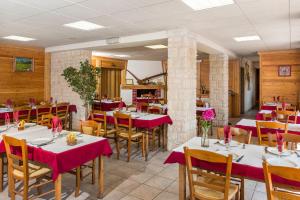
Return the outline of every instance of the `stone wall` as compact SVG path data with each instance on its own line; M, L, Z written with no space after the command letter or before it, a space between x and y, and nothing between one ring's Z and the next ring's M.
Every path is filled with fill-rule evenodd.
M186 30L169 31L168 46L168 113L173 121L173 125L169 126L168 133L168 149L170 150L185 142L196 135L196 81L197 70L196 67L196 58L197 50L196 41Z
M78 94L72 91L72 90L68 85L62 74L64 69L70 66L74 67L79 68L80 65L80 61L84 61L87 59L91 62L92 52L87 50L76 50L72 51L56 52L51 54L51 95L53 99L59 102L69 102L77 106L77 113L73 114L73 129L78 130L79 128L79 121L85 118L85 108L81 105L84 105Z
M227 125L228 123L228 84L228 56L223 54L217 54L215 55L211 55L209 56L210 64L209 83L210 81L210 102L211 106L216 109L215 110L217 115L215 120L214 121L214 125L216 126L220 126Z

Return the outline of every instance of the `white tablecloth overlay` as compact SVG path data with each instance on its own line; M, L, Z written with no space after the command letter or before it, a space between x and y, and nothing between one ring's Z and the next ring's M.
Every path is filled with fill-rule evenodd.
M211 110L214 108L210 107L197 107L196 110L199 111L204 111Z
M263 157L264 158L277 157L277 155L273 155L269 153L265 154L264 148L266 147L262 146L250 144L247 144L245 149L243 149L243 145L241 143L239 146L235 147L230 147L230 151L226 151L226 147L222 145L218 144L214 144L219 140L215 139L210 139L210 147L207 148L201 147L201 137L194 137L182 145L174 149L175 150L172 151L184 153L183 147L186 146L189 148L193 149L197 149L211 151L216 153L225 154L235 154L239 156L237 157L245 156L237 163L250 166L262 168ZM300 166L300 158L297 157L295 153L290 156L284 157L281 158L286 159L296 164L299 168ZM237 161L232 161L235 162Z
M153 120L161 118L166 116L168 115L155 114L143 113L133 112L129 112L124 114L131 114L132 118L132 119L147 120ZM110 112L106 112L107 116L113 116L114 111L108 111Z
M243 119L239 121L236 125L244 126L255 127L256 127L256 121L258 120L248 119ZM289 122L288 127L288 131L300 132L300 124L290 124Z
M43 146L39 147L39 148L56 153L58 153L72 149L76 148L105 139L105 138L101 137L97 137L83 134L80 134L77 138L78 143L76 145L72 146L67 145L66 139L66 135L70 132L69 131L62 131L60 136L55 138L53 142ZM8 132L3 132L1 135L5 134L19 139L25 139L30 147L35 145L30 144L30 141L41 138L53 138L53 135L51 130L44 126L38 126L40 125L37 126L29 127L22 131L18 131L16 128L12 128L7 131ZM0 141L3 140L1 136ZM78 131L77 134L79 134ZM58 135L57 133L56 136Z

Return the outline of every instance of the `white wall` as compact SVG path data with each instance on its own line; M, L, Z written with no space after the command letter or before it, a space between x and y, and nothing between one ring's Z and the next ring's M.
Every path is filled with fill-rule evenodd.
M151 76L161 73L163 73L162 69L162 65L161 61L138 60L137 60L128 60L127 69L140 79L142 79ZM124 102L128 105L132 104L132 90L127 90L121 89L121 96ZM134 80L134 84L138 84L136 80L131 74L127 72L126 79L132 79ZM162 82L164 81L163 77L159 77L150 81L158 82ZM163 91L161 91L162 96L163 95Z
M246 61L249 64L250 68L249 67L250 77L250 88L248 88L248 84L246 73L246 69L244 70L245 74L244 81L245 79L244 88L244 111L246 112L250 110L255 106L256 102L256 69L254 65L253 66L252 61L246 59L242 59L242 65L240 66L245 67L245 66Z

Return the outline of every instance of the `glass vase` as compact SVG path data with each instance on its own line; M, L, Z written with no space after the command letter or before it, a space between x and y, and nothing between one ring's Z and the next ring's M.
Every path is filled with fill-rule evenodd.
M209 143L208 132L208 128L203 128L202 126L202 130L201 145L203 147L209 147Z

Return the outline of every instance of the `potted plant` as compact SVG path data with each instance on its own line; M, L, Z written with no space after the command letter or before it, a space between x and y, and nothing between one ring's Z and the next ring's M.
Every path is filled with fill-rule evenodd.
M67 82L74 92L78 93L81 99L84 103L84 107L86 108L86 117L87 119L90 109L91 111L91 106L95 97L96 93L97 80L97 76L99 76L101 72L100 68L97 68L91 65L87 59L86 61L82 62L80 62L80 68L78 69L71 67L65 68L62 74Z

